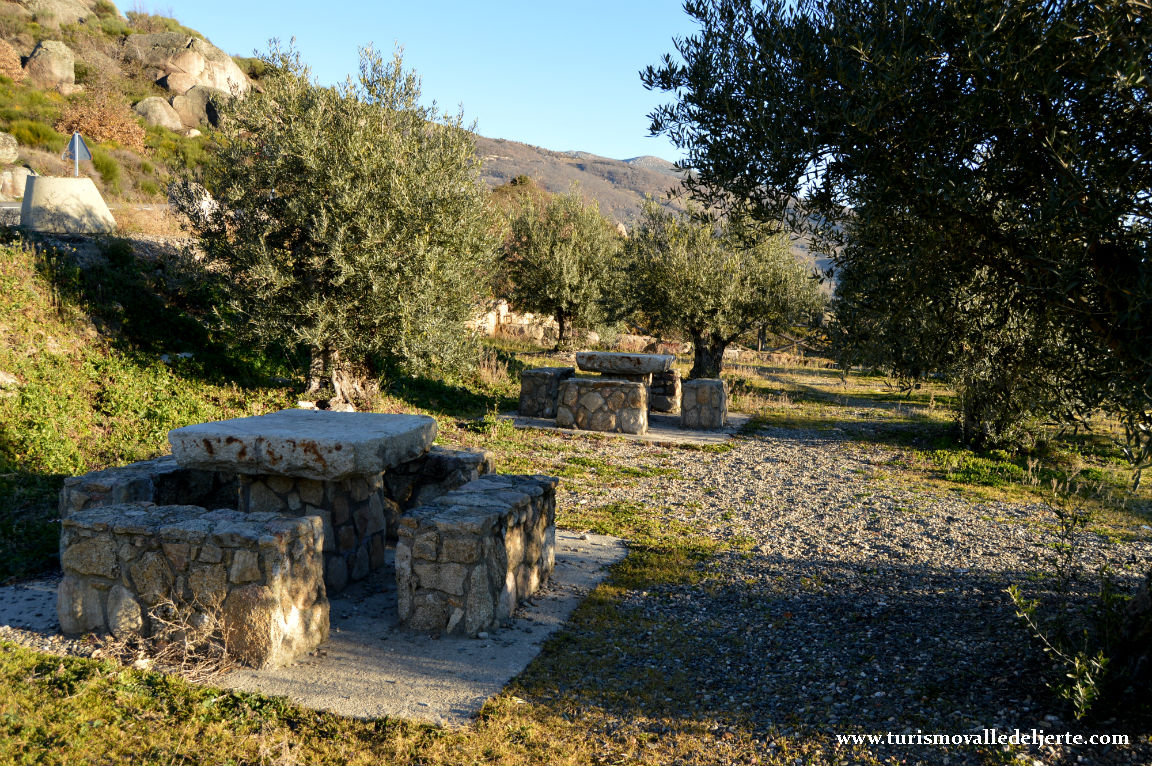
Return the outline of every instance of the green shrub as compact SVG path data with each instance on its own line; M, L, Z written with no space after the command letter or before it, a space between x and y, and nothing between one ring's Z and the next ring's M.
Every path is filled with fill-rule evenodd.
M253 57L233 57L234 61L241 70L251 79L259 79L267 73L269 68L267 62L262 59Z
M148 126L144 143L153 159L174 170L180 168L194 169L199 167L209 158L205 146L205 137L187 138L159 126Z
M59 133L50 126L44 123L26 119L20 119L9 123L9 131L21 145L44 149L55 152L62 152L68 142L68 138Z
M0 120L6 123L22 120L30 120L48 123L54 122L58 117L62 107L65 102L62 96L54 92L45 92L8 81L0 85Z
M99 148L94 148L92 152L92 160L94 169L100 173L103 183L117 193L121 192L121 167L115 158Z
M1022 467L1010 461L1007 453L1001 450L992 451L987 457L980 457L970 451L936 450L931 453L931 460L943 470L946 478L953 482L994 487L1003 486L1010 483L1023 483L1026 473Z
M151 197L156 197L160 195L160 188L155 182L146 179L141 181L136 185L141 194Z
M125 14L133 30L145 33L160 33L169 32L198 38L207 41L207 40L200 32L182 25L175 19L164 16L135 11L129 11Z

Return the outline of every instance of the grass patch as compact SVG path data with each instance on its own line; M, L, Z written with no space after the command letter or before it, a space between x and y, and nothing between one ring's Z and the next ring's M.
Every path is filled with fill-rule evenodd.
M52 127L44 123L28 119L17 119L9 123L8 130L17 140L20 145L43 149L56 153L62 152L68 142L68 137L59 133Z

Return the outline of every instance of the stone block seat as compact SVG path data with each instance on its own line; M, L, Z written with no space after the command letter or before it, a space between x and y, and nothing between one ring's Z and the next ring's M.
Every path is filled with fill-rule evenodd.
M724 428L728 423L727 392L726 383L720 379L695 379L682 382L681 423L683 428L701 430L711 430Z
M555 490L558 479L545 476L490 475L471 482L401 517L395 558L399 618L410 629L471 636L507 621L518 603L532 594L548 579L555 562Z
M322 528L317 517L289 517L273 513L245 513L230 509L210 510L197 506L159 506L137 503L99 506L73 512L62 521L61 561L64 577L58 589L57 612L64 633L109 632L120 638L151 635L155 629L153 609L180 614L192 624L218 624L228 653L246 665L259 668L285 664L328 639L329 606L323 581Z
M649 387L649 409L654 412L671 413L678 411L681 405L682 385L680 373L675 368L664 371L652 373L652 381Z
M521 374L521 384L518 413L524 417L555 418L560 385L575 375L574 368L544 367L524 370Z
M211 508L236 508L237 479L234 473L219 471L203 471L182 467L171 454L153 459L93 472L65 479L59 502L60 517L65 520L73 513L87 508L124 503L152 503L158 505L195 505Z
M647 387L642 383L616 379L604 379L572 378L562 384L556 419L557 427L597 431L642 434L647 432L648 426Z

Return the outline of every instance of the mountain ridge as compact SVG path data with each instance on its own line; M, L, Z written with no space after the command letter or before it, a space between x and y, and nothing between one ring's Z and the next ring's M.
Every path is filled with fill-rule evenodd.
M645 197L650 196L662 204L680 211L685 207L685 194L678 171L673 163L649 155L623 160L609 158L583 151L556 151L510 139L494 138L476 135L476 152L481 164L481 177L491 188L505 184L522 175L532 178L543 188L552 193L566 193L575 182L584 194L598 202L603 214L629 227L639 219Z

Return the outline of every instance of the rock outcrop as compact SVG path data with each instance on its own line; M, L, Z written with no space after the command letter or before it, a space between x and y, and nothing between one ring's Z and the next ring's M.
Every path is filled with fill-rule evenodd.
M24 67L25 74L32 84L41 89L71 90L75 84L74 64L76 60L71 49L61 41L44 40L37 44Z
M199 86L238 95L246 94L252 88L248 78L227 53L201 39L176 33L131 34L122 42L121 53L124 59L144 65L154 79L174 93L181 94Z
M81 23L97 15L95 11L96 0L24 0L23 4L36 18L37 22L43 25L56 26Z
M219 99L226 98L227 94L219 90L201 85L197 85L181 95L173 96L170 103L172 108L186 127L193 128L209 125L216 126L220 120L216 105Z
M0 165L7 165L15 163L18 157L18 143L15 137L8 133L4 132L0 132Z
M180 116L172 106L163 97L155 96L144 99L134 106L134 111L142 117L148 124L161 126L174 131L182 131L186 128Z

